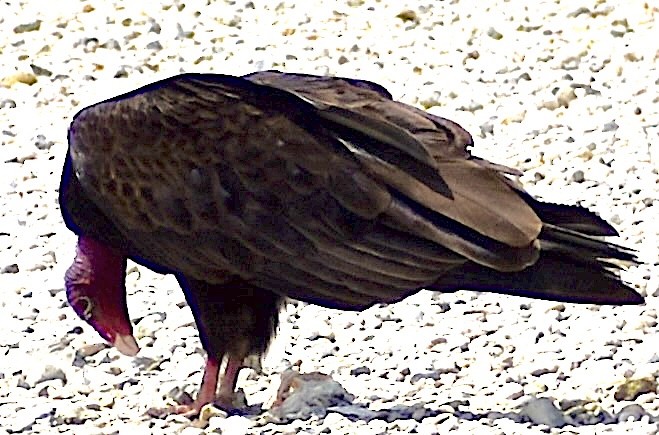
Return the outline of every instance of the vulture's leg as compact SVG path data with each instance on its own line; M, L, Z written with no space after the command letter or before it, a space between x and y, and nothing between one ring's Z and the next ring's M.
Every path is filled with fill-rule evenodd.
M227 363L220 384L220 389L215 401L222 408L230 410L234 408L235 389L237 382L238 373L242 367L243 359L245 358L238 358L234 356L229 356L227 359Z
M220 364L221 359L213 356L208 356L201 384L196 398L192 404L175 406L170 412L192 417L198 415L202 408L206 405L213 402L216 397L216 393Z
M209 357L207 361L201 385L197 396L192 404L175 406L172 410L173 413L180 414L190 417L197 416L205 405L213 403L226 411L230 411L236 409L234 401L238 374L242 366L243 358L229 356L227 359L227 364L220 382L219 393L216 394L219 376L219 370L220 366L218 358L214 357Z
M207 360L202 380L197 397L191 404L175 406L165 413L180 414L189 417L194 417L198 415L203 407L208 404L215 404L226 411L230 411L236 409L234 402L238 374L242 366L242 362L244 358L239 358L232 356L227 357L227 364L220 382L219 393L216 394L219 376L220 360L211 356Z
M204 378L197 399L186 408L178 407L186 415L198 413L205 404L216 403L227 411L235 410L243 405L236 404L235 390L238 373L247 355L254 355L260 357L265 354L268 345L274 336L277 327L279 311L284 301L282 297L269 291L258 288L238 278L232 278L221 284L215 284L178 276L197 325L202 345L208 356ZM218 379L218 367L224 356L227 360L225 370ZM215 390L219 381L219 393Z

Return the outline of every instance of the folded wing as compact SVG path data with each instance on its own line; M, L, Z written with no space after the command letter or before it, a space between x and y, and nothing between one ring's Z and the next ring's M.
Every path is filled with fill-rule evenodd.
M386 89L368 81L266 72L241 77L187 74L168 79L82 110L75 118L70 133L72 167L84 190L133 244L135 258L208 282L222 282L234 275L281 294L324 305L359 310L371 303L396 301L416 290L433 284L450 271L467 264L504 273L524 270L539 259L544 218L560 225L565 209L545 207L523 192L507 175L516 171L469 156L470 135L457 124L392 100ZM605 233L597 218L575 219L571 213L567 229Z

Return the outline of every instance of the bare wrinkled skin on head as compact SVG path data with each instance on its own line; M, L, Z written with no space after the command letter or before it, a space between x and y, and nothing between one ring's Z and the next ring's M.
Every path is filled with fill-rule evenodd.
M84 320L94 328L103 338L114 346L124 355L135 356L140 349L132 334L132 326L128 315L124 282L125 274L125 258L114 251L90 238L80 237L74 262L66 272L65 279L67 298L71 306L80 318Z

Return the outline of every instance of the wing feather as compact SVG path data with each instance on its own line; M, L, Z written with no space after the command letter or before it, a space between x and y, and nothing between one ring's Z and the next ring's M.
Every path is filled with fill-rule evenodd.
M344 308L361 308L379 301L394 301L432 282L447 271L470 260L501 271L520 270L537 260L541 220L503 175L506 168L471 160L466 149L472 138L456 124L391 100L391 95L380 86L370 82L268 72L239 77L189 74L174 77L84 109L75 117L69 133L71 164L84 191L131 243L132 257L201 280L224 282L233 274L276 292L312 302Z

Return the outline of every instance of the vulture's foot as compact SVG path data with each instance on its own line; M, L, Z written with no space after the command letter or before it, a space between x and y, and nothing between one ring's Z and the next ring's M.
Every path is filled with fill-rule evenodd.
M172 406L164 409L155 408L149 409L147 413L152 416L162 418L168 415L177 414L182 415L191 419L197 417L205 406L210 404L230 414L238 413L245 408L247 408L247 402L243 391L235 392L237 377L239 371L242 366L243 358L236 358L229 356L223 375L218 394L216 392L218 383L219 367L218 358L208 357L199 391L197 397L192 403Z
M214 402L216 398L215 394L218 382L218 377L220 364L217 358L208 356L202 380L198 394L196 398L192 403L172 406L167 408L153 408L146 411L150 416L162 418L168 415L177 414L192 418L198 416L204 406Z
M204 388L204 384L202 382L202 386L196 399L191 403L170 406L163 408L152 408L147 411L147 414L153 417L160 418L164 418L170 415L178 414L186 417L192 419L196 418L201 412L206 405L211 404L220 407L224 410L226 409L217 402L213 391L208 388Z
M237 414L242 414L243 409L247 408L246 399L241 389L239 392L231 392L218 394L217 396L209 398L200 394L195 401L189 404L173 406L163 411L164 415L178 414L192 419L198 416L206 405L211 405L225 412L230 415Z
M203 410L207 405L211 405L225 412L229 415L241 413L240 399L236 396L232 397L221 397L217 396L209 400L205 397L199 397L191 403L178 405L162 408L152 408L148 410L147 414L153 417L160 418L165 418L170 415L180 415L188 418L192 420L201 415ZM244 404L244 395L243 402Z

